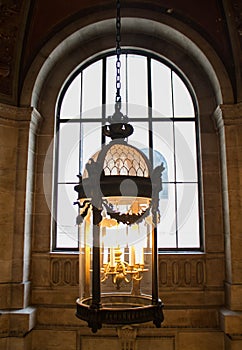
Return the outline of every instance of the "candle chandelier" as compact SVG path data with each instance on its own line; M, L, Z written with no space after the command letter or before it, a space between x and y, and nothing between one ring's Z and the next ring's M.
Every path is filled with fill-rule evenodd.
M79 226L79 236L80 296L77 300L77 317L87 322L94 333L105 324L123 325L141 323L151 321L159 328L163 320L163 305L158 295L157 238L157 225L159 218L159 193L162 189L161 173L164 169L162 164L154 169L143 152L127 143L127 139L133 132L133 128L129 123L128 117L121 112L120 77L121 60L120 33L121 26L120 13L120 0L117 4L116 31L116 89L115 110L113 115L108 117L107 124L102 127L103 136L111 138L110 144L105 145L89 159L75 189L78 193L78 202L79 214L76 221Z

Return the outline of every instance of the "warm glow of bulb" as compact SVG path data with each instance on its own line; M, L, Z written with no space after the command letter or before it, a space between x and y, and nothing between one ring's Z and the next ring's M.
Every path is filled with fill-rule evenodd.
M135 264L135 247L133 246L131 246L129 250L129 264L130 266L134 266Z
M116 226L118 226L118 224L116 220L115 219L103 218L100 224L101 227L105 227L110 228Z
M134 201L131 206L130 209L133 215L134 214L138 214L140 210L140 206L138 202L136 201Z
M145 220L147 224L152 225L153 223L152 216L151 215L147 217L146 216Z
M88 210L88 212L85 218L85 220L87 224L91 224L91 210Z

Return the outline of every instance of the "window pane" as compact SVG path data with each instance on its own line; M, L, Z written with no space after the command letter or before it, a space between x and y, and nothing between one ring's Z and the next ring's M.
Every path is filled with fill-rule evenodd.
M159 166L163 161L165 169L162 174L163 188L160 194L160 207L161 219L158 225L158 247L171 249L200 247L199 228L198 185L197 162L197 143L193 104L189 91L179 76L167 66L153 58L151 60L151 83L152 109L148 107L148 72L147 57L136 54L121 54L121 83L122 113L131 117L130 123L134 128L134 133L128 139L128 143L137 147L149 158L153 154L153 167ZM73 185L60 183L78 182L77 174L82 171L90 157L101 149L102 137L101 127L103 122L103 117L107 117L113 114L115 109L116 83L116 56L106 57L106 92L102 92L103 84L103 59L93 63L82 71L73 81L68 88L62 102L61 111L61 118L80 118L80 122L59 123L59 133L57 201L57 248L74 248L78 247L77 234L78 229L75 224L78 209L72 204L78 198ZM181 118L180 122L168 119L172 117L192 117L188 122ZM102 107L102 97L106 96L106 104ZM110 138L105 138L106 145L110 142ZM158 120L159 116L167 119ZM152 134L149 129L150 125L152 129Z
M70 123L64 123L60 124L59 137L59 153L58 176L58 182L66 182L77 181L77 174L79 174L79 148L80 128L79 123L74 123L68 122Z
M173 122L153 122L153 140L154 156L153 154L154 160L154 167L160 165L163 161L165 169L162 175L163 182L174 182L174 151L173 128Z
M198 198L198 192L196 184L177 184L177 209L178 231L178 244L179 248L191 247L191 248L200 246L199 233L199 221Z
M135 104L129 103L126 106L126 113L129 117L138 118L148 118L149 114L149 110L150 111L152 110L147 106Z
M148 106L147 85L147 58L142 56L134 55L128 55L128 70L127 74L128 78L128 103L134 105ZM137 116L135 111L129 109L129 116Z
M77 206L74 206L73 203L77 199L77 194L74 190L73 185L66 185L58 184L58 195L57 218L57 248L67 247L70 248L78 248L78 229L75 224L77 215L78 215L78 210Z
M82 123L81 128L81 132L82 136L81 141L81 157L80 155L81 161L81 169L83 172L83 169L91 156L92 156L98 151L101 149L101 123Z
M194 117L194 109L192 100L189 92L187 88L183 82L178 76L175 72L172 73L173 77L173 84L174 104L174 117Z
M171 77L171 72L170 68L159 62L153 59L151 60L152 88L152 97L153 117L172 117L172 100Z
M176 158L176 180L180 182L180 181L185 182L197 182L197 162L196 147L195 124L194 122L175 122L175 136Z
M80 115L80 106L81 86L81 75L79 74L73 81L68 88L63 99L61 107L60 117L68 119L75 117L79 117Z
M143 151L145 155L149 158L149 139L148 126L148 122L131 122L133 123L129 123L134 127L134 132L128 139L128 143L136 147L142 151Z
M101 106L102 102L101 94L102 78L102 61L100 60L86 68L83 72L83 80L82 85L83 89L82 96L82 113L99 106ZM97 118L98 116L97 115L93 115L93 117ZM92 116L91 114L90 117Z
M166 184L163 191L165 190L167 194L165 199L161 191L160 198L160 206L159 204L160 210L160 222L158 225L158 247L163 248L176 248L176 226L175 203L175 184Z

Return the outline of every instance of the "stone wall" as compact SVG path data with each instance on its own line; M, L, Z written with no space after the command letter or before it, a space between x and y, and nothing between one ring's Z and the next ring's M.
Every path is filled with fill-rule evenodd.
M161 329L155 329L151 323L129 327L104 326L95 336L75 314L75 301L78 296L78 254L54 253L50 249L52 220L49 207L51 202L53 169L52 145L54 130L55 102L64 80L79 63L98 52L110 49L110 22L103 23L101 39L95 36L96 31L90 25L89 30L75 32L75 40L59 42L51 42L51 48L59 46L51 55L48 47L39 54L36 65L32 66L24 83L22 103L28 106L33 103L37 109L0 105L0 233L1 237L0 252L0 350L90 350L94 349L133 350L153 349L176 350L239 350L242 346L242 276L241 237L242 217L241 213L242 193L241 185L242 177L242 104L231 104L217 106L220 94L218 80L204 56L191 41L157 19L155 13L155 21L148 20L145 27L138 26L138 33L127 20L128 29L124 36L127 46L144 47L172 60L189 78L198 100L200 112L203 217L204 253L159 254L159 294L165 305L164 311L165 319ZM206 50L218 73L222 66L210 47L188 27L171 24L192 36L195 42ZM225 72L221 69L220 83L225 101L230 104L232 93ZM36 78L42 64L42 73ZM45 180L45 190L43 184L43 176Z
M207 142L207 150L203 155L204 176L217 171L218 162L211 161L217 153L217 144L216 137L222 138L221 144L225 147L224 136L226 140L225 153L221 152L228 165L228 207L224 206L224 210L230 208L231 221L225 214L224 220L217 215L221 227L225 226L225 251L223 247L223 230L217 230L214 220L215 215L206 216L206 212L213 211L217 204L222 214L221 199L217 202L218 194L209 183L204 182L204 195L206 199L206 190L210 200L205 201L206 238L206 253L168 254L159 254L159 294L165 304L164 314L165 319L161 329L154 328L152 324L136 325L129 327L117 327L105 326L94 336L84 322L75 317L75 301L78 296L78 254L50 253L50 213L44 197L43 188L38 180L44 175L40 170L43 166L43 160L50 138L37 133L37 126L41 118L36 111L29 109L8 108L2 104L1 109L1 211L2 215L1 235L5 234L1 246L1 309L0 322L1 328L0 349L50 350L55 349L92 349L96 347L105 349L110 346L116 349L155 349L160 348L176 350L183 349L226 349L237 350L242 344L242 310L240 270L240 193L238 187L240 172L241 125L240 120L241 106L235 106L235 117L231 106L223 106L215 112L219 134L201 135ZM221 122L224 111L229 114L225 123Z

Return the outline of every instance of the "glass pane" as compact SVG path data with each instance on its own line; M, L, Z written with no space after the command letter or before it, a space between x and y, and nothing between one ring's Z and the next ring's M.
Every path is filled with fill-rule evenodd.
M136 147L140 150L144 152L144 153L149 159L149 141L148 122L132 122L131 124L134 128L134 132L128 139L128 143Z
M173 128L173 123L168 121L169 122L153 122L153 145L154 151L153 155L154 163L154 167L159 166L163 161L165 169L162 175L163 182L174 182L174 151Z
M92 235L92 228L90 222L92 220L91 218L86 222L84 221L79 227L79 276L80 296L81 298L90 296L92 292L92 253L93 253L91 248L93 244Z
M160 222L158 225L158 248L176 248L176 222L175 199L175 188L174 184L164 184L163 190L160 195L160 206L159 204L160 212ZM162 192L164 191L166 192L166 197Z
M78 214L78 207L73 205L73 203L77 198L78 193L74 191L74 185L66 185L58 184L57 205L57 248L67 247L70 248L78 248L78 228L76 225L76 218Z
M181 80L175 72L172 72L173 78L173 84L174 104L174 117L194 117L194 109L192 100L190 94L182 80Z
M199 221L198 198L198 190L196 184L177 184L177 209L178 231L178 247L181 248L187 247L191 247L191 248L200 246L199 235Z
M107 92L106 97L106 104L113 104L115 103L116 93L116 56L112 56L107 58L106 83ZM126 90L127 92L126 85L126 55L121 55L120 57L121 65L120 69L121 77L120 76L121 82L121 87L120 94L123 102L126 102L127 98L126 97ZM125 111L122 112L125 113Z
M80 105L81 85L81 74L79 74L73 81L68 88L63 99L61 107L60 117L68 119L81 116L80 115Z
M176 181L181 182L197 182L197 159L196 146L195 123L193 122L175 122L175 136L176 158Z
M151 61L152 87L152 97L153 117L172 117L172 99L171 78L171 72L170 68L161 63L157 61L152 59Z
M102 102L102 98L101 94L102 90L102 61L100 60L88 67L83 71L82 94L82 113L99 106L101 106ZM98 117L97 115L93 115L93 117ZM92 116L91 114L90 117Z
M101 135L102 131L101 127L101 123L82 123L81 128L81 132L82 136L81 141L81 166L82 172L84 167L88 161L90 157L94 155L95 153L101 149Z
M72 182L70 181L78 182L77 175L79 173L79 149L80 127L79 123L73 123L69 122L60 124L59 137L59 153L58 176L58 182Z
M118 278L120 282L120 292L132 294L132 291L136 290L136 295L139 295L143 293L150 295L152 292L152 257L150 245L151 243L151 225L144 222L138 224L134 224L130 226L126 226L120 223L119 225L111 228L106 227L102 227L101 236L101 264L102 268L101 279L102 280L101 287L102 293L109 293L107 292L117 293ZM110 269L115 267L119 258L123 264L125 271L126 280L122 280L121 273L115 282L114 271L110 274ZM134 270L134 266L143 270L140 276L141 278L137 286L132 280Z
M127 74L128 78L128 103L134 105L148 106L147 87L147 58L142 56L134 55L128 55L128 70ZM129 110L129 116L138 116L131 111L133 110Z
M129 117L138 118L148 118L150 114L151 115L153 115L148 113L151 112L152 112L150 107L149 109L148 106L141 105L129 103L126 106L126 113ZM145 104L145 101L144 102Z

